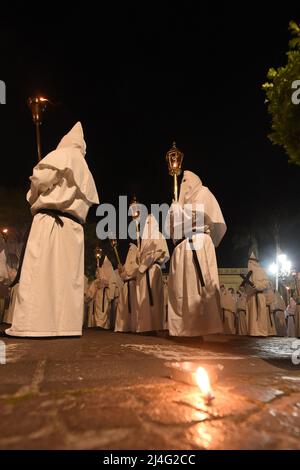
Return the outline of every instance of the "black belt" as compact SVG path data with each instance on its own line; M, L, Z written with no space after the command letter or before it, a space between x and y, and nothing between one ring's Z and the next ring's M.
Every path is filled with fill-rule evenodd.
M270 305L267 305L267 306L269 313L270 322L272 327L273 327L272 316L271 308Z
M190 243L193 255L193 259L198 276L200 281L201 287L205 287L205 284L203 275L201 267L197 254L196 250L193 247L193 242L192 238L188 238L189 243ZM176 246L180 243L186 239L184 238L176 241L175 244Z
M222 308L223 316L223 323L225 320L225 311L229 312L235 316L236 315L235 312L231 311L230 309Z
M153 300L152 290L151 287L150 280L149 269L150 269L149 267L146 271L146 277L147 287L149 298L150 305L152 306L154 305Z
M79 219L75 216L69 213L54 209L51 209L43 208L39 210L38 210L36 214L35 215L39 214L39 213L48 215L54 218L57 223L62 227L64 226L64 223L61 217L64 217L69 219L81 225L83 225L82 224Z
M103 292L102 303L102 313L104 313L105 299L105 293L108 288L107 286L103 288Z
M127 296L128 310L131 315L132 312L131 307L131 303L130 286L130 281L134 280L132 279L128 279L123 282L126 283L127 283Z
M255 293L256 304L257 310L257 316L256 321L258 321L259 313L259 307L258 298L258 294L262 294L264 292L262 291L257 290Z
M79 224L82 225L80 221L74 216L68 213L59 210L43 208L38 211L35 215L39 214L39 213L48 215L54 217L57 223L62 227L65 225L61 217L65 217L70 219ZM33 219L32 220L29 227L24 237L22 250L21 252L19 264L16 276L14 280L9 287L12 287L18 283L20 279L22 267L28 240L32 225Z
M284 310L282 309L275 309L274 311L273 309L273 314L277 313L278 312L284 312Z
M149 298L150 307L151 306L155 305L154 304L152 291L151 287L149 271L152 266L156 264L156 265L160 266L160 263L158 262L154 262L146 271L146 277L147 287Z
M237 311L238 313L243 312L246 314L246 310L244 309L238 309Z

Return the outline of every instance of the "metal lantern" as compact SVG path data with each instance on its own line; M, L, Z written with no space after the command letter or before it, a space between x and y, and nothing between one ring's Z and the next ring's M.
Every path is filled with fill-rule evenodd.
M28 106L32 114L33 121L35 125L36 131L37 150L38 154L38 161L40 161L42 157L41 154L41 143L40 130L40 126L42 122L42 115L45 110L47 105L50 101L46 98L38 96L37 96L35 97L30 97L28 100Z
M99 268L100 264L100 260L102 256L103 251L102 250L99 246L100 245L96 246L96 249L95 247L94 253L96 260L97 269Z
M178 199L178 184L177 177L181 174L182 168L182 163L184 155L176 146L176 142L173 142L173 145L171 149L167 152L166 157L166 162L167 160L169 174L174 177L174 200L177 201Z

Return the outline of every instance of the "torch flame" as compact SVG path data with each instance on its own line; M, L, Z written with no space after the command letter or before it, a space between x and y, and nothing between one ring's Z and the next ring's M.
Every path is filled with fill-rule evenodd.
M209 377L207 371L202 367L198 367L196 371L196 378L197 384L200 389L201 393L206 397L210 396L211 394L211 389Z

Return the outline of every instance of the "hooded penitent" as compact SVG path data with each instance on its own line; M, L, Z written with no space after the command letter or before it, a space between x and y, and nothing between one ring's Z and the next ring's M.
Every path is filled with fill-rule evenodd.
M121 277L124 282L123 286L119 292L119 299L116 312L115 331L124 332L135 331L137 318L137 299L136 278L139 266L138 261L138 247L134 244L130 244L123 270Z
M105 256L101 266L97 269L96 278L91 284L87 293L87 298L91 300L88 318L88 326L93 327L100 327L106 329L110 329L110 318L111 296L110 292L113 288L114 276L114 271L112 265L107 256Z
M39 162L32 172L30 190L27 196L34 217L26 248L13 315L13 323L7 334L15 336L69 336L82 334L84 287L84 242L82 225L92 204L98 203L98 196L94 181L84 158L85 146L81 124L77 123L61 141L56 149Z
M268 308L267 309L266 299L263 291L268 287L269 283L268 277L264 269L260 266L259 262L254 253L252 253L248 261L248 272L252 272L250 280L254 285L252 292L248 297L247 303L248 307L248 322L249 320L248 329L249 335L256 336L266 336L271 335L272 326L271 319Z
M89 207L93 204L99 204L97 190L92 176L85 160L86 145L84 140L82 127L79 121L61 140L56 149L43 158L33 170L33 174L30 178L31 182L31 188L27 195L27 199L31 206L31 210L34 215L41 208L52 208L66 210L77 217L84 223Z
M161 268L169 259L169 250L165 238L159 230L159 226L157 221L151 213L146 219L144 228L142 233L141 248L139 256L140 263L137 275L137 302L138 306L135 331L139 332L163 330L165 321L164 300L164 288Z
M212 193L202 183L198 176L189 171L185 171L180 189L179 203L173 203L170 212L170 220L174 219L173 238L179 241L172 255L169 278L169 302L168 306L170 334L178 336L195 336L223 332L222 317L221 312L218 273L214 246L218 246L226 231L226 225L219 205ZM185 227L181 237L176 236L177 230L180 223Z

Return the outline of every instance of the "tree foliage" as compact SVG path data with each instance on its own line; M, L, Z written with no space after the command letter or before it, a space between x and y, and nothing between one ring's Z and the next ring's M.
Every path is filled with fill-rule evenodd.
M287 54L287 64L278 68L270 68L267 75L268 81L262 86L266 94L266 102L268 105L268 111L271 116L271 127L272 131L268 136L272 143L282 146L285 150L289 158L289 162L300 165L300 105L292 103L292 95L295 90L292 87L292 83L296 80L300 80L300 26L292 20L289 24L289 28L292 37L289 42L289 46Z

